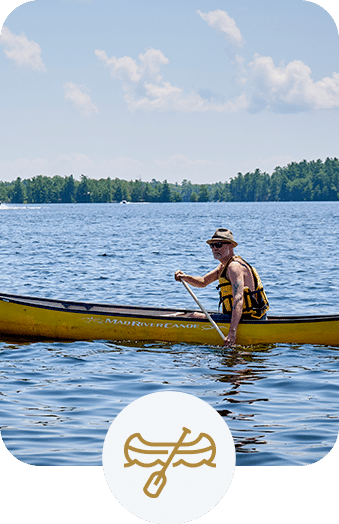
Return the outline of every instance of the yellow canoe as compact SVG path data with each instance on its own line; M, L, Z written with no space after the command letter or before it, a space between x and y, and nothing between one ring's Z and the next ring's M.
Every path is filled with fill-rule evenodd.
M41 339L58 340L93 340L97 339L117 341L158 341L214 345L222 343L220 336L207 320L185 318L184 314L193 310L179 310L159 308L111 305L54 300L5 294L0 294L0 333L1 337L12 336L36 340ZM241 321L238 328L237 345L250 345L280 343L314 344L321 345L339 346L339 315L325 315L321 316L271 316L265 321ZM228 333L229 323L218 323L219 327L225 335Z

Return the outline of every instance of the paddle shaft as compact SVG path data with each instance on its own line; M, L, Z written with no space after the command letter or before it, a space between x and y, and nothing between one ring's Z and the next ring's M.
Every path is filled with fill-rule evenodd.
M181 281L187 290L198 305L206 316L212 325L224 341L225 341L225 336L220 329L213 319L211 317L205 308L188 285L184 280L181 280Z

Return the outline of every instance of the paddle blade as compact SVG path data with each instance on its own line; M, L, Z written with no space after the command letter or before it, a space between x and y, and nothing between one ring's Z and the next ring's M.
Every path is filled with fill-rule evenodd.
M166 474L161 471L157 471L152 473L144 487L143 490L146 495L152 498L156 498L159 496L163 489L167 481L167 479L165 475Z

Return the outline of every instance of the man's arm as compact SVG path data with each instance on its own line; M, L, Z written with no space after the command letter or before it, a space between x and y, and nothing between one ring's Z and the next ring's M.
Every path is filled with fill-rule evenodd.
M228 335L226 337L224 345L231 346L235 344L237 332L238 325L240 321L242 314L243 310L244 292L244 274L243 270L239 264L235 263L230 265L228 270L228 274L232 287L233 303L231 321Z
M179 281L183 280L189 284L193 286L201 288L205 287L211 283L219 278L220 264L218 267L205 275L201 277L197 277L185 274L185 273L179 270L175 272L175 280Z

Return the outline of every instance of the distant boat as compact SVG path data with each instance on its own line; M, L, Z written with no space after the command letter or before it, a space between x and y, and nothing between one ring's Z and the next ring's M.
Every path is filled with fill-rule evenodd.
M119 203L122 204L128 204L129 202L125 200L123 200Z

